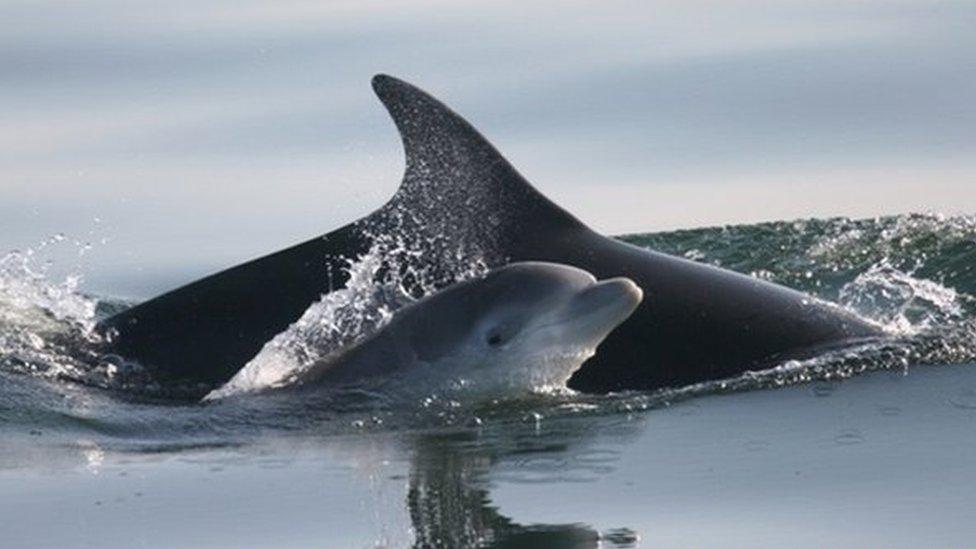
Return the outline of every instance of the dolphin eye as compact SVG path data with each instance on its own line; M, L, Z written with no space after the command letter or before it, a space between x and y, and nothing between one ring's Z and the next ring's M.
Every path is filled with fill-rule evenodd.
M492 326L490 328L485 336L485 343L492 348L504 345L511 341L516 335L518 331L518 326L511 322L506 321Z

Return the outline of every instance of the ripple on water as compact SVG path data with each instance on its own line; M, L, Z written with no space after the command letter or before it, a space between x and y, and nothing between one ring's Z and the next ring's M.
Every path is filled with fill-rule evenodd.
M902 412L902 408L895 406L883 406L878 409L881 415L891 417L900 415Z
M620 452L615 450L605 449L591 449L579 453L574 456L573 460L578 463L586 465L606 465L614 463L618 461L620 457Z
M615 469L615 464L619 459L619 452L613 450L599 449L592 449L568 456L527 456L515 461L502 472L497 478L519 484L528 484L562 482L592 482L603 476L612 473Z
M948 399L949 403L956 408L966 410L976 410L976 389L968 388L960 391Z
M828 397L835 393L838 388L839 384L838 382L815 382L811 388L811 393L816 397Z
M838 433L833 439L836 445L845 446L857 445L865 442L866 438L860 430L856 429L845 429Z
M766 450L770 445L769 441L761 440L747 440L744 445L746 451L751 452L758 452Z
M549 473L566 469L568 463L567 459L561 457L547 456L535 456L526 458L517 461L516 466L519 470L527 472L540 472Z
M624 549L627 548L637 547L641 540L640 535L635 531L628 528L617 528L603 531L598 538L601 544L606 543L611 547Z

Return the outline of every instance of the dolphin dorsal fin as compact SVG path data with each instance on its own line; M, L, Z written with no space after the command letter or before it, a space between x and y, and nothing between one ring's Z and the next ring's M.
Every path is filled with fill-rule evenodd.
M489 234L499 244L508 236L517 234L534 226L560 227L583 226L577 219L541 194L467 121L441 102L419 88L393 77L380 74L372 79L373 88L393 119L402 139L406 160L406 167L402 183L389 205L420 217L424 223L437 223L445 230L462 230L469 238L473 230L479 235L477 240L482 240Z

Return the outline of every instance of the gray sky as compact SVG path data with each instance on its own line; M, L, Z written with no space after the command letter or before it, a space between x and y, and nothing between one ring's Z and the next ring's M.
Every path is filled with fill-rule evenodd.
M0 5L0 251L31 246L56 232L97 244L83 262L90 290L142 297L190 278L328 231L377 207L397 188L403 157L395 130L369 88L370 75L383 71L408 79L447 101L481 129L539 189L598 229L613 233L814 216L866 216L913 211L976 213L976 2L825 0L777 1L561 2L333 1L232 2L219 0L47 2L7 0ZM74 266L74 248L63 244L58 268Z

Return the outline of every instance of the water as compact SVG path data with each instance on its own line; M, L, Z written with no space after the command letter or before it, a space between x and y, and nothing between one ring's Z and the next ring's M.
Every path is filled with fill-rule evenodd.
M46 250L76 244L58 236L31 250L7 254L0 262L0 494L0 528L11 546L338 546L630 546L864 544L894 546L966 544L972 537L967 511L974 505L971 426L976 412L976 218L914 215L863 220L823 219L623 236L624 240L782 283L834 301L886 327L893 337L885 344L837 352L728 380L646 394L632 393L600 397L550 391L502 402L478 402L434 393L406 403L368 394L320 395L315 400L245 394L207 404L166 399L136 367L100 359L90 328L97 319L128 305L108 297L80 294L78 274L61 281L48 275ZM300 361L321 345L382 323L396 305L386 279L364 276L341 303L316 303L306 315L308 322L276 339L274 356ZM370 272L368 257L351 268ZM466 265L455 276L474 274Z

